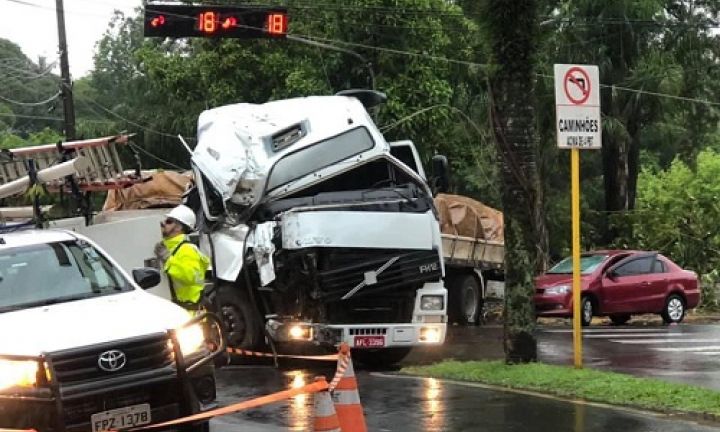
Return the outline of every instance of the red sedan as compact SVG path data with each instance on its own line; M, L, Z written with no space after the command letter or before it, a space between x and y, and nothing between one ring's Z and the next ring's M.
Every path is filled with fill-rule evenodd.
M584 326L589 325L593 316L609 316L614 324L625 324L633 314L655 313L660 314L666 323L677 323L683 320L687 310L696 307L700 299L697 273L683 269L663 255L653 252L608 250L586 253L581 256L582 315L581 320ZM572 258L566 258L544 274L535 279L536 290L534 297L536 316L555 317L572 317Z

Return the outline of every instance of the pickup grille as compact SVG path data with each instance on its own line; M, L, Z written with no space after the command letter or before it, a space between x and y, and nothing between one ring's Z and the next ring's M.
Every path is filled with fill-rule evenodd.
M320 288L317 298L329 300L338 300L348 292L366 280L365 273L374 273L377 283L369 283L356 292L351 298L361 298L370 294L394 288L400 288L404 291L414 291L424 283L430 281L438 281L441 277L441 268L437 251L433 250L392 251L364 249L360 250L328 250L319 261L317 276ZM381 273L376 274L381 267L386 267Z
M56 380L61 384L73 384L88 381L121 376L144 371L154 370L168 366L173 363L172 351L168 343L168 337L164 334L159 334L154 336L114 342L109 344L98 345L56 353L51 355ZM100 354L110 350L119 350L126 356L126 364L120 369L114 372L108 372L100 368L98 361Z
M110 391L100 395L89 397L84 397L64 402L63 407L65 423L69 429L77 429L85 431L92 430L89 422L92 414L123 407L144 403L148 403L153 410L172 410L172 415L165 418L155 418L155 411L153 422L171 419L177 417L179 413L181 400L179 388L176 381L162 383L146 384L138 387L117 391Z

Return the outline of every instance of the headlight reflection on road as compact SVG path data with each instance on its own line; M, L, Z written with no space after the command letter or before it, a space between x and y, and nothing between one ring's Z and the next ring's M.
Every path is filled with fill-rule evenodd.
M425 413L424 418L426 419L425 424L425 430L445 430L445 410L443 394L443 384L439 380L432 378L427 378L425 381L425 399L423 406Z
M304 431L311 429L311 421L313 417L312 398L305 394L301 394L291 398L289 402L289 422L290 430ZM295 389L305 386L308 382L308 378L304 371L291 371L286 373L290 381L289 387Z

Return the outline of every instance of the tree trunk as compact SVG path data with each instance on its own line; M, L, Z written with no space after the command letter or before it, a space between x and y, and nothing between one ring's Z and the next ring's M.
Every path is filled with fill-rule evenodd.
M496 67L490 80L493 130L498 153L503 190L502 197L505 226L505 280L504 345L507 363L531 362L537 360L537 344L534 336L535 318L533 300L535 271L545 267L548 248L548 240L544 217L544 207L536 161L538 148L536 130L534 90L535 86L534 61L537 19L535 0L518 0L511 2L503 0L489 0L487 16L492 18L488 23Z

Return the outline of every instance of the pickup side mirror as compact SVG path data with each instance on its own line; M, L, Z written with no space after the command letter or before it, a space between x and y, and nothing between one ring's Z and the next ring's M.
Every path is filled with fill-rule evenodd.
M146 289L152 288L158 285L161 280L161 276L159 270L151 267L144 267L140 268L136 268L132 270L133 279L141 288Z
M433 193L443 193L449 191L449 166L447 157L443 155L436 155L432 157L432 165Z

